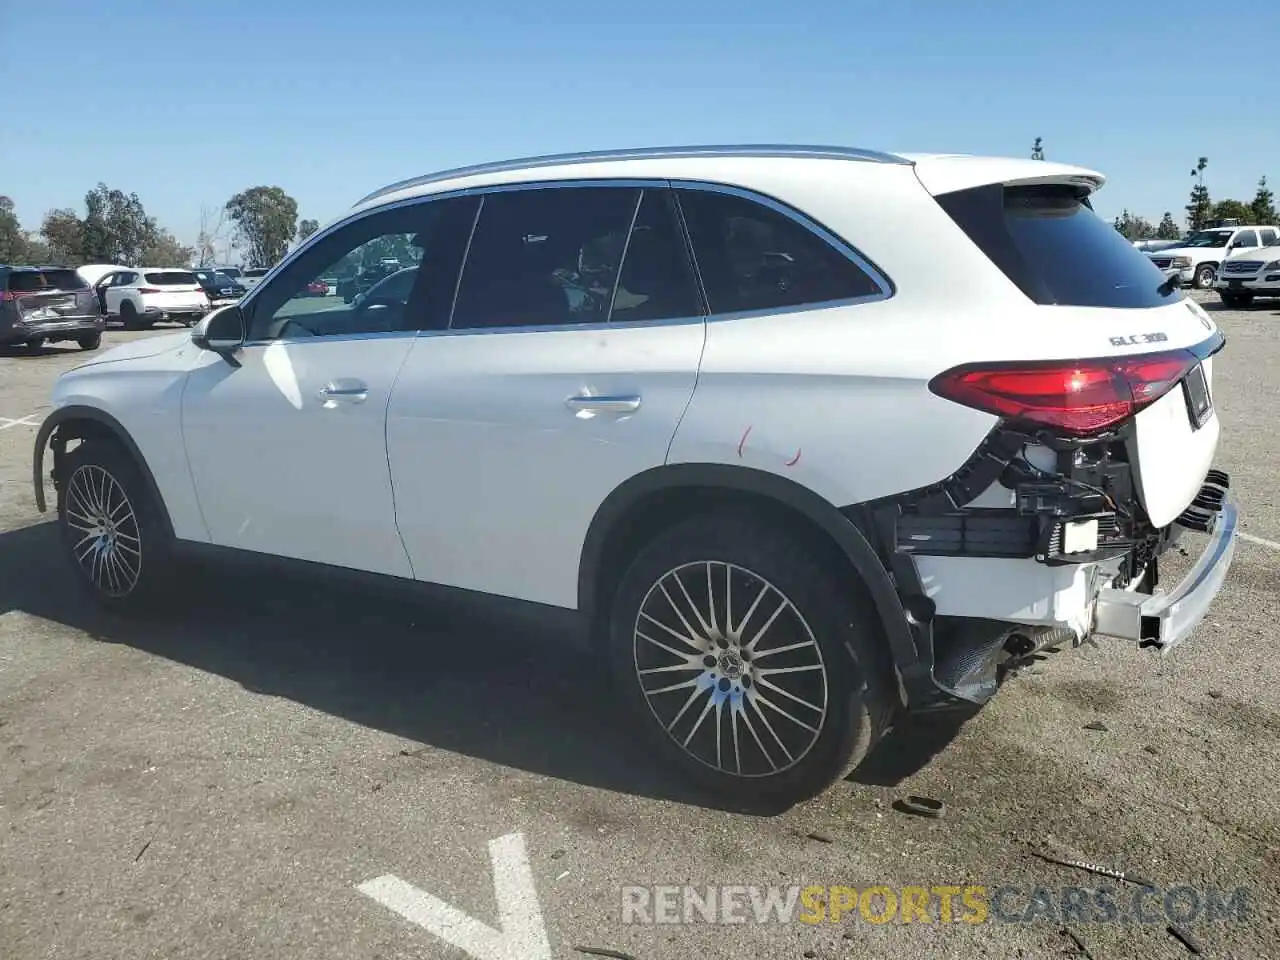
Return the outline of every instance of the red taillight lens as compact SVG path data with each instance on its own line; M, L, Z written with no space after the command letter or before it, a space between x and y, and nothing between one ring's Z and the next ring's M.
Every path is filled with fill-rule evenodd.
M952 401L1009 419L1042 425L1073 435L1091 434L1113 428L1168 392L1200 361L1192 352L1180 350L1146 355L1082 360L1027 363L998 363L961 366L935 377L929 384L931 392Z
M163 292L160 288L147 288L139 288L138 290L139 294L159 294Z
M15 302L23 295L14 291L4 290L6 291L0 291L0 302Z

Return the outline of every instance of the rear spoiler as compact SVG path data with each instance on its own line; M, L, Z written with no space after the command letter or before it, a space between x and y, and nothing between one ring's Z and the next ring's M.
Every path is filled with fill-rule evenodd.
M1027 159L947 155L906 155L914 164L915 173L924 187L934 196L995 184L1012 185L1060 184L1078 187L1087 197L1103 187L1106 181L1104 174L1086 168L1054 162Z

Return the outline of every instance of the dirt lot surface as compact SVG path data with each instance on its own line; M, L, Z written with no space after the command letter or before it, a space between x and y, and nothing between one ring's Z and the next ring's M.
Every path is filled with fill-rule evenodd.
M1175 893L1170 909L1185 920L1210 888L1246 891L1247 917L1180 924L1207 957L1274 958L1280 939L1280 507L1280 306L1226 312L1198 294L1226 330L1229 345L1216 366L1216 400L1225 431L1219 465L1231 473L1246 531L1223 593L1197 636L1166 658L1113 641L1061 652L1011 680L989 706L966 723L920 722L886 740L868 768L814 802L767 819L706 807L640 753L581 655L534 637L503 633L358 595L214 571L195 571L187 615L138 623L101 614L77 590L48 518L34 511L29 452L55 376L83 359L75 346L0 357L0 956L7 958L500 958L537 960L542 927L553 958L583 957L576 947L607 948L644 960L668 958L1017 957L1179 958L1193 954L1169 932L1160 896L1147 897L1145 923L1128 916L1138 887L1032 857L1033 847L1131 872ZM857 908L839 923L648 924L623 922L626 885L984 886L987 922L870 923ZM455 948L356 887L391 874L495 929L454 924ZM1062 918L1063 887L1112 888L1120 917L1107 923L1098 909ZM941 818L907 816L893 805L909 793L945 801ZM448 907L421 897L414 908L428 925L449 919ZM496 849L506 933L502 938L489 843L517 834ZM1053 903L1029 911L1033 890L1045 887ZM106 345L146 335L109 331Z

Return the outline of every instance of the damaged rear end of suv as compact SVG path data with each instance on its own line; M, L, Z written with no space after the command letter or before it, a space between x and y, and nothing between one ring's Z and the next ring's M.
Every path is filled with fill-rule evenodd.
M1032 304L1014 325L1002 321L972 333L977 360L950 366L928 381L931 395L999 418L966 464L940 483L847 509L877 545L898 586L919 654L917 676L905 678L915 710L985 702L1004 676L1039 651L1107 635L1165 654L1187 638L1204 616L1228 573L1238 517L1227 474L1213 466L1220 430L1213 404L1213 363L1226 338L1200 306L1184 296L1091 209L1090 197L1102 178L1093 174L955 186L953 171L930 180L927 163L917 170L939 205L1002 276L1017 287ZM1188 531L1207 536L1197 559L1177 583L1164 583L1160 562Z

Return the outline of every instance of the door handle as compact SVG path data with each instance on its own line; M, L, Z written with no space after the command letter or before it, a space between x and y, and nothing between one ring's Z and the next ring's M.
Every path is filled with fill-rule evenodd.
M368 396L368 386L359 380L341 379L332 381L318 391L318 397L327 404L339 402L358 403L365 401Z
M641 396L633 395L622 396L618 395L607 396L589 395L579 395L568 398L566 405L574 411L582 410L596 412L627 413L637 411L641 404Z

